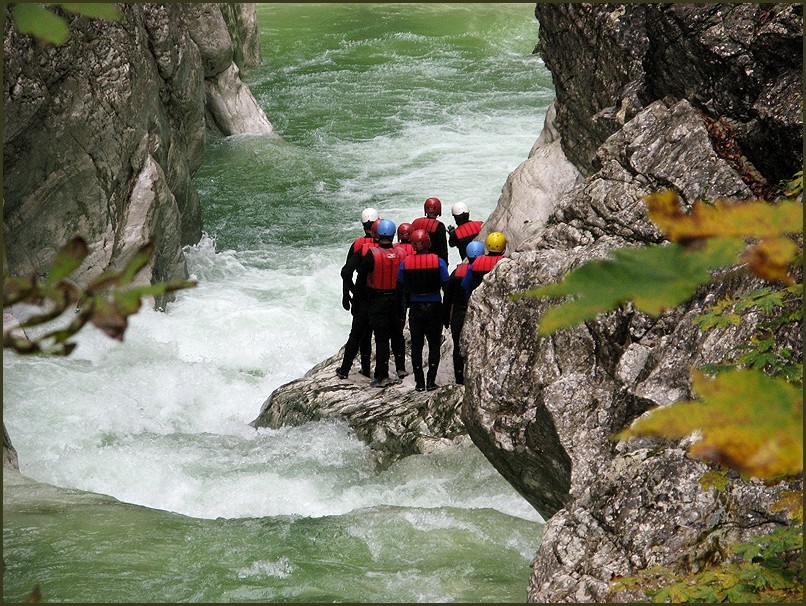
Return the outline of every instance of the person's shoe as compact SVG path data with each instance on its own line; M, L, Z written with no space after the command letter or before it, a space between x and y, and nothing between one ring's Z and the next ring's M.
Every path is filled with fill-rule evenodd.
M337 368L335 372L337 376L341 379L347 379L349 374L343 371L339 368Z
M393 381L387 377L379 379L374 379L369 385L373 387L383 388L393 384Z
M426 390L429 391L433 391L437 389L438 387L439 386L432 382L428 382L426 386Z
M425 385L421 383L417 383L415 386L415 390L419 392L425 391Z
M398 369L396 372L397 376L401 379L407 376L408 376L409 373L404 369Z
M372 375L371 374L370 370L365 370L363 369L359 371L359 375L360 374L368 378Z

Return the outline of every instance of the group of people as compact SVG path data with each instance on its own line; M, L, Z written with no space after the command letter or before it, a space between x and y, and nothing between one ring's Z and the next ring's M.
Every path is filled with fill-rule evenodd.
M490 232L484 244L476 239L483 225L482 221L471 221L468 206L459 201L451 209L456 226L447 226L438 219L442 213L441 200L430 196L424 203L424 216L398 226L393 221L381 218L375 208L366 208L360 213L364 234L352 243L341 271L343 286L342 307L352 313L352 325L345 347L343 360L336 373L342 380L347 378L357 355L360 359L360 373L369 378L371 373L372 334L375 339L375 364L371 386L385 387L406 377L404 327L408 316L411 345L410 357L417 391L437 390L436 377L439 366L443 327L451 329L455 381L464 384L464 359L460 352L459 341L469 298L484 276L504 257L506 238L502 232ZM462 260L451 274L448 270L448 246L457 248ZM390 356L394 358L397 380L389 377ZM426 341L428 345L427 368L423 363L423 351Z

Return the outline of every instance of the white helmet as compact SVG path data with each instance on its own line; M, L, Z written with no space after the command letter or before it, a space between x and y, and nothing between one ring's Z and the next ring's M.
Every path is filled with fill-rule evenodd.
M451 210L453 216L458 216L469 212L469 208L465 203L461 202L456 202L458 203L453 204Z
M373 208L369 207L363 210L361 214L361 220L362 224L370 222L370 223L375 221L379 218L379 214L377 210Z

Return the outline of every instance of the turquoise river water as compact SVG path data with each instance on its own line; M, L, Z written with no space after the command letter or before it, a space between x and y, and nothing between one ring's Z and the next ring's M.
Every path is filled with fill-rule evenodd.
M337 421L274 430L249 427L270 392L340 350L349 331L350 315L341 308L339 271L350 242L360 234L359 211L370 205L397 223L416 218L429 195L442 199L448 224L450 204L466 201L474 218L485 219L494 208L508 174L527 157L553 96L550 73L532 51L539 35L532 4L258 4L264 65L243 74L280 137L246 135L210 140L204 165L194 178L202 202L205 236L186 251L190 273L200 282L161 312L146 310L135 316L122 344L86 329L68 359L23 358L4 352L3 417L19 456L22 474L3 472L3 601L21 601L39 584L44 602L524 602L530 562L541 540L542 519L473 447L408 458L379 473L366 446ZM460 260L452 248L451 268Z

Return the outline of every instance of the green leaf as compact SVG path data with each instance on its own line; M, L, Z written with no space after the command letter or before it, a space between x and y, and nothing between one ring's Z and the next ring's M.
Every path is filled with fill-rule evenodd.
M120 314L125 317L138 312L141 306L141 297L138 291L131 290L126 291L119 291L114 293L114 297L117 308Z
M59 6L68 11L88 17L93 18L99 18L112 21L116 21L121 19L123 15L114 3L59 3Z
M69 38L69 29L66 22L60 17L49 10L43 4L33 3L15 3L12 12L13 19L19 32L34 36L42 43L48 43L58 45L64 44Z
M635 421L630 428L620 433L617 437L653 436L680 439L698 430L703 437L688 448L692 456L725 465L746 475L764 479L801 473L803 466L803 433L802 392L784 380L770 377L758 370L735 370L722 373L713 380L695 371L693 377L693 388L701 397L701 401L682 401L653 411Z
M47 283L51 285L68 276L74 271L79 268L84 259L89 254L89 249L84 239L80 237L75 237L62 247L58 253L48 272Z
M695 250L677 244L613 250L614 259L589 262L570 272L561 283L546 285L513 296L513 300L525 296L533 297L575 295L575 299L547 311L541 319L540 334L548 335L560 328L571 326L593 318L600 313L614 309L624 302L633 301L637 309L653 316L682 303L692 296L697 287L710 281L709 269L736 264L736 256L744 247L743 240L735 238L717 238L705 242Z

